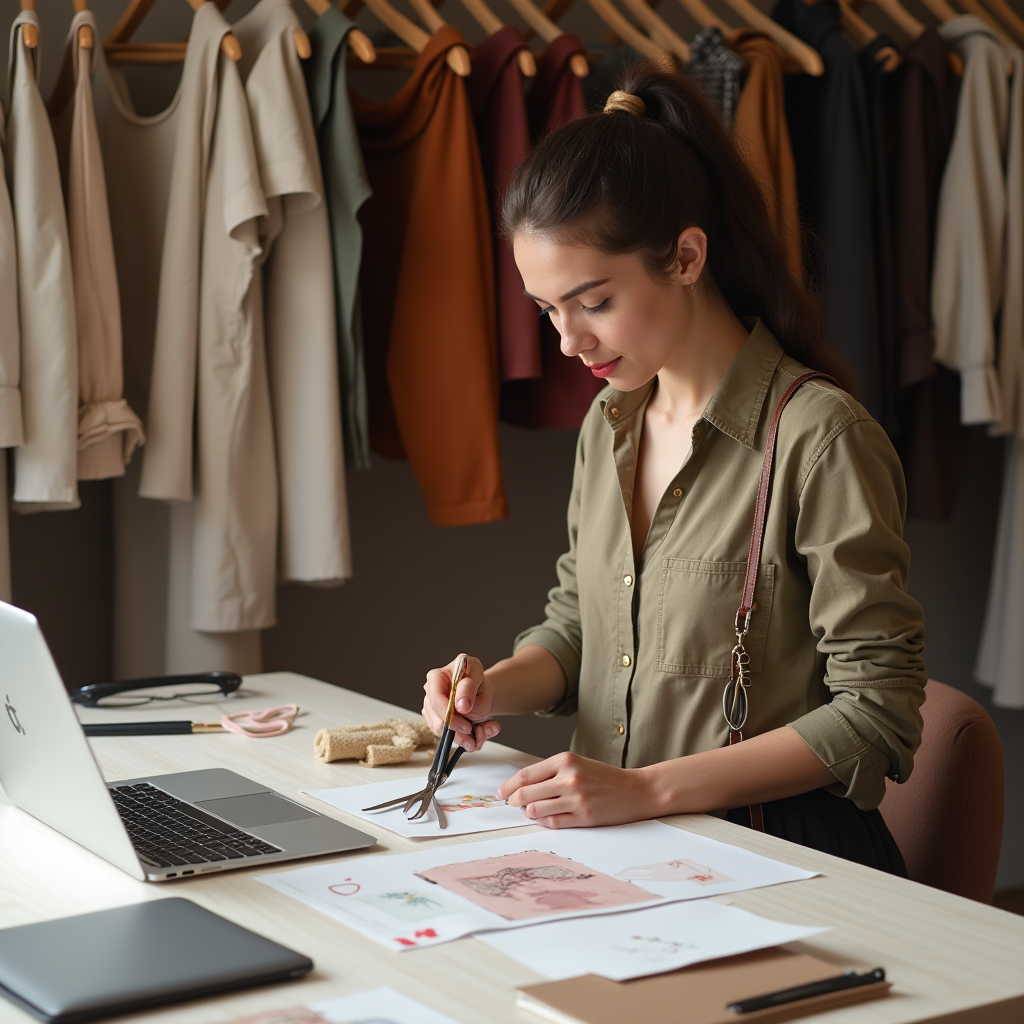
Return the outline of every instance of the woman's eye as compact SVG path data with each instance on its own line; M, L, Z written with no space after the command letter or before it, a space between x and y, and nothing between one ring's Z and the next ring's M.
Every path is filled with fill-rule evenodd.
M602 300L602 302L595 306L587 306L583 305L582 308L586 313L599 313L604 311L608 304L608 299Z
M555 313L555 308L552 304L548 306L540 309L538 316L542 317L547 314Z

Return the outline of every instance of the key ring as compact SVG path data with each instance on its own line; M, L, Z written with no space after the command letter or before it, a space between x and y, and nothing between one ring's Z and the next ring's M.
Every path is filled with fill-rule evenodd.
M252 738L266 738L284 734L290 729L299 710L298 706L293 703L276 707L238 712L223 716L220 723L224 730Z

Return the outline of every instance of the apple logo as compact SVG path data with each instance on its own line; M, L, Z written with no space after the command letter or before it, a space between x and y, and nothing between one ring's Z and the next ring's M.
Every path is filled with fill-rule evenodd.
M9 718L16 731L23 735L27 734L26 733L17 716L17 711L10 703L9 695L5 695L5 707Z

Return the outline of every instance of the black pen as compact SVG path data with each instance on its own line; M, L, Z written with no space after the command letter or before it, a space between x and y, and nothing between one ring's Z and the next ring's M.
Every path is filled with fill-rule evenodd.
M183 720L173 721L92 723L82 725L86 736L126 736L192 734L223 731L221 723L195 723Z
M885 971L881 967L861 975L852 972L845 973L829 979L794 987L728 1004L726 1009L737 1014L748 1013L818 996L879 983L885 981Z

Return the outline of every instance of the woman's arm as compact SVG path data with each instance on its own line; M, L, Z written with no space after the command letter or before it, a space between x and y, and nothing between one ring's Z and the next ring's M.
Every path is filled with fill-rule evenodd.
M530 645L521 648L510 658L498 662L485 673L481 662L473 657L469 659L466 673L456 690L456 714L451 722L456 732L455 742L471 752L500 731L500 725L489 718L493 715L514 715L546 710L559 702L566 692L566 677L558 659L544 647ZM454 661L447 666L429 672L426 679L423 716L438 736L442 729L450 692Z
M775 800L816 789L837 782L830 770L793 730L783 727L737 744L634 769L617 768L569 753L560 754L518 772L500 788L499 795L511 805L525 807L527 816L548 827L574 827L618 824L681 813L707 812Z

